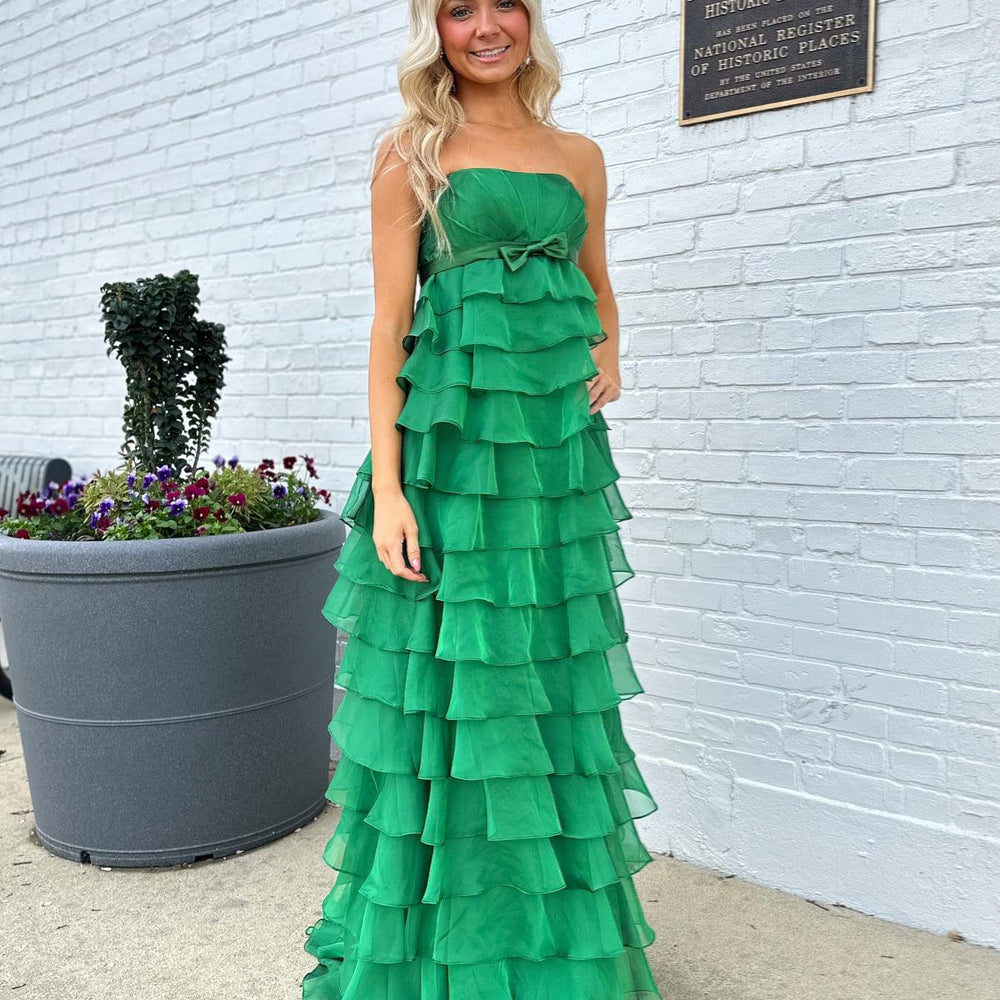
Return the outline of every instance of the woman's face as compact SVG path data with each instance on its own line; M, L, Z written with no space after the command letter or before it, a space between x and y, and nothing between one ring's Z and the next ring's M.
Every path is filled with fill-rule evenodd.
M439 9L437 25L445 57L455 73L481 83L498 82L512 76L515 70L528 57L530 26L527 10L521 0L446 0Z

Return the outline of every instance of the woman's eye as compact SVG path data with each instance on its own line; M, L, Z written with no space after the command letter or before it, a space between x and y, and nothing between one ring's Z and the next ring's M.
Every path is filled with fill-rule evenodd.
M511 10L517 7L518 0L499 0L497 6L504 10ZM449 16L456 17L462 17L470 12L469 7L456 7L449 12Z

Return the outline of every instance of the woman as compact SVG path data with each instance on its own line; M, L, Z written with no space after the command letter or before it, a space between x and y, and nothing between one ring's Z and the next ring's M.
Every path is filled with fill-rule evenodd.
M610 1000L660 997L643 950L654 940L631 879L650 860L632 821L656 808L622 732L618 703L643 690L631 666L616 587L634 575L619 542L618 522L631 517L618 491L602 407L619 396L617 312L604 259L605 175L601 151L585 136L560 131L550 122L560 63L531 0L410 0L412 37L399 67L406 114L380 146L372 173L374 301L369 383L372 447L359 469L341 516L352 528L336 565L340 573L322 612L349 636L338 679L346 694L329 728L343 754L327 794L344 812L323 856L338 875L304 947L318 962L301 984L308 1000Z

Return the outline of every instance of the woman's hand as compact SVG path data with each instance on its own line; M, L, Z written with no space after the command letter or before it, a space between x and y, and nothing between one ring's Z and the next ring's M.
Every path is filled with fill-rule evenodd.
M426 582L429 578L420 571L418 537L418 528L414 514L402 491L385 494L381 493L375 495L375 510L372 536L378 558L393 574L409 580ZM413 569L404 562L403 551L404 540L409 561Z
M594 376L588 383L590 402L590 414L594 413L606 404L620 398L621 382L617 364L609 365L602 364L602 360L597 351L593 351L592 356L595 365L598 369L598 375Z

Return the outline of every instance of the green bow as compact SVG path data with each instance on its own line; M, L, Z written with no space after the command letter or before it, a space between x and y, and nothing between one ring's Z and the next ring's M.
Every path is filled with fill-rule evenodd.
M499 247L499 253L513 272L519 269L531 254L544 253L554 257L569 257L569 246L566 231L551 234L542 240L529 243L515 244L510 244Z

